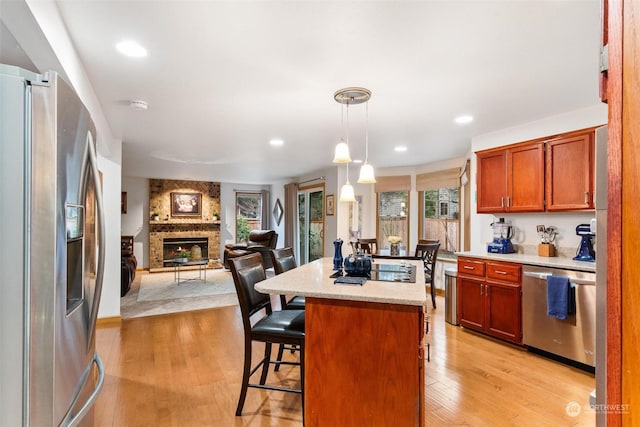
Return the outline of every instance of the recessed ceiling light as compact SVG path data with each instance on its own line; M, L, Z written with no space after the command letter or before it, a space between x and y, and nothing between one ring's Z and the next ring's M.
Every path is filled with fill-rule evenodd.
M405 152L407 151L407 147L405 146L396 146L394 149L394 151L399 152Z
M135 41L128 40L120 42L116 45L117 50L124 55L131 57L145 57L147 54L147 50Z
M140 100L132 100L129 105L130 105L131 108L135 110L146 110L148 109L148 105L146 101Z
M467 124L472 122L473 121L473 117L469 115L461 115L463 116L459 116L454 119L454 122L458 124Z
M270 145L275 146L282 146L284 143L285 142L281 139L274 139L270 140Z

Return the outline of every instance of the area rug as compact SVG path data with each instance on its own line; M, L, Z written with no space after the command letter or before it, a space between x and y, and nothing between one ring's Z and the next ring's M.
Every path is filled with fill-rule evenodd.
M209 270L206 274L206 281L201 280L197 277L204 279L204 274L198 276L198 271L187 271L181 273L180 283L176 283L174 273L154 273L142 275L137 301L153 301L184 298L196 298L205 296L229 294L236 294L232 277L230 272L222 270Z
M231 273L223 270L208 270L206 282L196 280L183 282L176 284L173 273L154 273L138 272L130 290L121 300L121 319L127 319L148 316L239 305ZM197 276L197 272L187 271L181 274L181 279Z

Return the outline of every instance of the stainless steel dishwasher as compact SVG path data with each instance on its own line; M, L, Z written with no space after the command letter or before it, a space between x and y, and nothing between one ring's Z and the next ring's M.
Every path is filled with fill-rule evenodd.
M595 273L524 265L523 270L523 293L522 297L523 311L523 345L554 354L595 368L595 338L596 284ZM546 278L551 275L568 277L572 291L575 292L575 313L568 316L566 320L561 320L547 315L547 295Z

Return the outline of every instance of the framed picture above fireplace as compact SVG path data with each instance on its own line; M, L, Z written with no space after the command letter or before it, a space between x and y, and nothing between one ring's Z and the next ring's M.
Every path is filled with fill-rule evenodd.
M198 216L199 218L202 214L202 193L194 193L172 192L171 195L171 215L175 217Z

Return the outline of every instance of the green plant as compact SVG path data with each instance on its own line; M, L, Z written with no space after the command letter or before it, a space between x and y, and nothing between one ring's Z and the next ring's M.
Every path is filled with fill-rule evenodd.
M251 231L249 227L248 223L245 217L239 214L236 220L236 240L239 242L247 242L249 237L250 231Z

